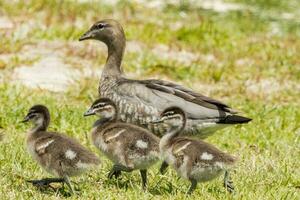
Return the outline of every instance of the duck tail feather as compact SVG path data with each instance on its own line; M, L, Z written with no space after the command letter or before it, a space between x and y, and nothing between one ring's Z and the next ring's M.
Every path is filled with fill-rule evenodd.
M229 115L219 121L218 123L225 124L241 124L250 122L253 119L237 115Z

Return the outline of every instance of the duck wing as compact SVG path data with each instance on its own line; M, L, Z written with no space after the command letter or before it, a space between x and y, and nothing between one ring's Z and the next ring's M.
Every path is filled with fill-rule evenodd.
M120 78L117 83L117 89L122 98L125 99L126 103L130 102L131 103L142 104L146 107L150 107L155 108L157 112L161 112L165 109L170 106L177 106L181 108L186 112L188 119L213 120L211 121L220 122L221 119L226 123L241 123L245 122L249 119L242 117L242 119L233 114L238 113L227 105L219 101L195 92L180 85L173 83L165 81L152 79L148 80L132 80L124 78ZM234 118L228 119L227 116L235 116Z
M169 93L181 98L182 98L187 101L192 102L201 106L207 107L212 109L216 109L218 110L220 109L226 112L229 112L233 114L237 113L236 111L232 110L229 106L224 103L220 101L195 92L190 89L184 87L180 85L170 82L161 80L151 79L150 80L146 80L140 81L144 84L149 88L165 92L169 92Z

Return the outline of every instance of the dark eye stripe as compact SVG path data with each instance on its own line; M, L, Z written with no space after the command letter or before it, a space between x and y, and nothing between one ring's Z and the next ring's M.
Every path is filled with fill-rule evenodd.
M168 119L181 118L181 115L180 114L176 114L172 113L174 114L168 114L164 116L168 118Z
M165 113L164 116L170 116L174 115L174 112L173 111L169 111Z
M106 103L99 103L93 106L94 108L98 108L106 106Z
M94 105L93 108L100 108L101 106L97 104L98 105Z
M181 118L181 115L179 114L175 114L174 113L173 118Z
M36 116L36 113L32 112L31 111L28 115L29 120L30 119Z

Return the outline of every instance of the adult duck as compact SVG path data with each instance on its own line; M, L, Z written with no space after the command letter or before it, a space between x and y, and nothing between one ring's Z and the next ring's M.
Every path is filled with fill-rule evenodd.
M197 135L201 138L205 138L216 130L225 126L235 124L248 123L252 119L237 115L237 112L225 104L219 101L195 92L178 84L160 80L136 80L128 79L123 76L121 65L126 42L125 34L122 27L117 21L110 19L106 19L97 22L85 33L80 37L79 41L91 39L98 40L106 44L108 49L108 56L106 62L100 81L99 92L100 96L112 99L117 104L121 120L127 122L139 125L147 128L157 135L162 135L166 129L161 125L149 123L159 118L159 113L171 106L175 106L183 108L187 116L187 123L184 132L190 134Z

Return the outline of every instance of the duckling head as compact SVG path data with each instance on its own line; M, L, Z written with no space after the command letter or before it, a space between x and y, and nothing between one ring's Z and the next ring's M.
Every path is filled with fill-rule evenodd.
M168 129L182 129L185 127L186 121L186 117L185 113L181 108L177 107L169 107L162 112L159 119L151 123L163 123L166 127Z
M117 41L126 43L125 42L125 35L122 27L116 20L110 19L106 19L99 21L92 25L92 27L79 38L79 42L80 41L91 39L98 40L103 42L109 46Z
M92 105L84 114L84 116L96 115L103 118L111 119L115 119L117 114L116 106L114 102L107 98L99 98L101 99L97 99Z
M35 126L42 126L46 128L48 127L50 120L50 116L49 111L47 107L43 105L35 105L29 109L28 113L22 121L24 123L28 122L32 122Z

